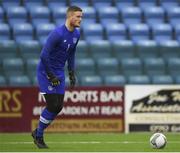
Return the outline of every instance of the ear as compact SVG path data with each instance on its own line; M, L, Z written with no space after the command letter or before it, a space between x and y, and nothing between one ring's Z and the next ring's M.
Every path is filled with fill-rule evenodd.
M69 12L68 15L69 19L70 18L75 14L73 12Z

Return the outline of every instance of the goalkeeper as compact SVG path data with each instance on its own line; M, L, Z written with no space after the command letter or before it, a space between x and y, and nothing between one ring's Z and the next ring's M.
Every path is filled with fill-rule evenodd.
M46 107L42 112L40 116L38 127L32 132L32 136L34 141L38 148L48 148L43 139L44 131L50 124L55 118L62 109L63 108L63 104L65 89L65 78L64 69L66 61L68 62L68 69L70 82L70 86L73 87L75 86L76 80L74 72L75 66L75 52L78 41L80 37L80 34L76 27L80 27L82 16L82 9L76 6L71 6L67 9L66 16L66 22L62 25L53 30L48 36L47 41L42 50L40 57L40 61L38 67L37 75L40 91L44 95L46 102Z

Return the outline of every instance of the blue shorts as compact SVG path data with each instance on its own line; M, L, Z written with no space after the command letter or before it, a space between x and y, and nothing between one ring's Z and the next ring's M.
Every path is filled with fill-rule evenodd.
M55 87L51 85L50 81L47 79L47 75L45 71L41 70L43 71L38 71L37 74L38 83L39 83L40 92L44 94L50 94L54 93L59 94L64 94L65 92L65 76L64 71L58 71L55 75L59 78L60 82L60 85L56 86Z

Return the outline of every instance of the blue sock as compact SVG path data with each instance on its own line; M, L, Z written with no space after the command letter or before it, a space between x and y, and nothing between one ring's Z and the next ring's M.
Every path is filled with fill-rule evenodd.
M39 121L39 123L37 129L37 137L42 137L45 129L47 128L57 115L56 113L49 112L46 107L41 114Z

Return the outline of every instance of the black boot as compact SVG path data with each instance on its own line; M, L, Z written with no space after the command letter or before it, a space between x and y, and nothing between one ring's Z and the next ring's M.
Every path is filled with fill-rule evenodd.
M48 147L45 143L43 137L37 137L36 132L37 134L37 129L36 129L31 133L33 134L31 134L34 140L34 142L38 148L48 148Z

